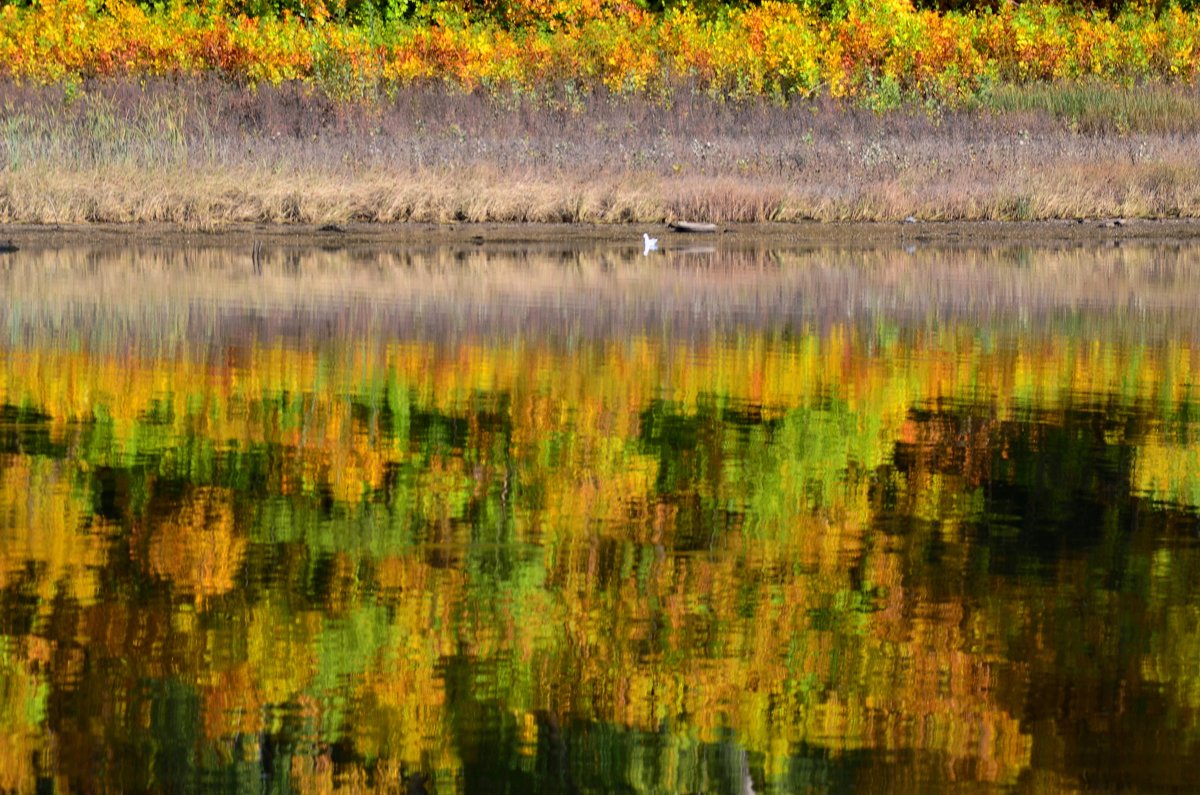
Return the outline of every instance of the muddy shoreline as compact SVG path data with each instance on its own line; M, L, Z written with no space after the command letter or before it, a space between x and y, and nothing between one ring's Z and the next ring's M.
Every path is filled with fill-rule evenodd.
M233 224L214 229L197 230L170 223L57 225L0 225L0 242L8 240L19 249L109 245L145 245L235 247L260 244L278 248L350 248L398 245L417 247L436 246L518 245L536 248L543 245L636 245L644 231L659 238L662 252L693 246L791 248L823 247L847 248L923 244L956 247L1029 245L1038 246L1135 243L1200 244L1200 219L1082 219L1078 220L931 222L793 223L721 224L714 233L677 232L662 224L431 223L317 225Z

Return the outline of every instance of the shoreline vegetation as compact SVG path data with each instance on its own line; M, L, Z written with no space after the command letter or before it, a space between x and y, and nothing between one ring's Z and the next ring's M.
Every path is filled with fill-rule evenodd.
M608 0L354 4L164 5L46 0L0 7L0 224L163 224L202 231L241 224L366 225L406 223L619 224L701 220L720 224L1015 221L1200 218L1200 9L1175 3L1088 8L1051 3L1004 3L942 12L903 1L671 6Z

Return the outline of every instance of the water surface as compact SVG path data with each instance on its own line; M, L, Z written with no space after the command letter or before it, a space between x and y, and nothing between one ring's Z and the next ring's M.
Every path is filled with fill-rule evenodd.
M516 792L1158 791L1188 787L1200 765L1200 349L1200 249L1175 246L795 250L724 247L720 241L643 257L635 245L318 250L205 246L31 249L0 256L0 790L114 790Z

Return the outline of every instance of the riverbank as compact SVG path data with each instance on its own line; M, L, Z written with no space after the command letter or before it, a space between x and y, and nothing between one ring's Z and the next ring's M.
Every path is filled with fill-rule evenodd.
M571 104L435 86L411 86L386 101L341 103L296 83L249 89L220 80L164 80L91 82L68 95L63 87L0 84L0 104L8 112L0 137L0 223L8 225L151 224L202 232L257 225L362 227L473 224L661 225L681 219L737 224L951 223L989 221L1069 221L1090 229L1111 219L1200 219L1200 113L1195 89L1147 86L1150 111L1122 110L1115 88L1098 94L1113 106L1105 119L1012 100L1006 108L934 109L911 107L880 112L827 99L773 103L765 100L727 101L681 91L669 101L594 93Z
M681 233L663 224L521 223L352 223L341 225L238 223L202 230L173 223L0 224L0 244L9 241L19 249L45 250L84 245L91 247L142 245L201 246L207 248L241 248L252 254L256 246L278 251L369 249L398 245L417 248L515 247L525 251L567 245L578 248L627 249L641 255L643 231L659 238L658 255L714 250L825 248L849 249L885 246L960 247L997 246L1100 246L1139 243L1163 245L1200 243L1200 219L1132 219L1108 218L1072 221L835 222L757 223L722 224L711 234Z

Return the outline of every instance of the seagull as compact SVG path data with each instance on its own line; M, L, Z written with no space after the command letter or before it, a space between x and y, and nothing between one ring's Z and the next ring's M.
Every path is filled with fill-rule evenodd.
M656 251L658 246L658 238L651 238L647 233L643 233L643 238L644 246L643 255L648 256L652 251Z

